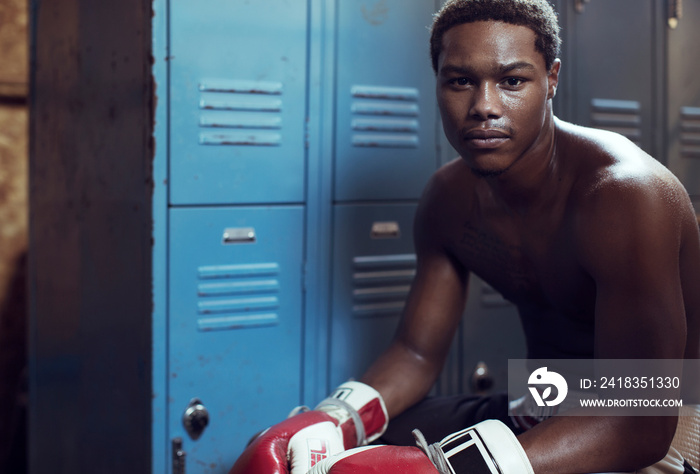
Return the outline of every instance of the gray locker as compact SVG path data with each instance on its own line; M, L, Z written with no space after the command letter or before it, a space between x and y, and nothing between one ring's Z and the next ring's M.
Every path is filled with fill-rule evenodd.
M201 3L175 2L170 6L170 142L170 200L174 204L270 203L303 201L304 193L307 66L307 0L273 0L262 2L215 0Z
M567 3L566 24L562 24L563 45L565 57L562 65L569 83L563 83L563 91L568 91L569 95L555 100L571 100L571 116L565 118L577 124L615 131L629 138L648 152L654 154L658 137L653 132L656 118L654 114L655 98L655 78L656 74L654 4L653 0L594 0L589 2L573 1Z
M419 197L425 183L436 167L436 106L434 96L434 79L428 57L428 31L435 5L432 1L383 0L379 1L343 0L336 3L338 11L336 73L337 77L336 92L335 199L339 201L359 200L414 199Z
M457 393L479 393L484 391L475 381L479 374L475 373L480 364L485 364L486 373L480 376L489 378L486 391L507 391L508 373L508 358L518 359L526 357L526 349L524 336L516 307L478 277L471 274L467 306L463 320L460 335L462 350L460 381Z
M700 195L700 102L698 68L700 61L700 48L698 47L697 26L700 19L700 1L687 1L682 4L683 10L676 12L677 22L673 23L675 16L669 19L677 28L667 28L668 54L667 95L668 99L667 108L668 123L667 128L667 165L681 180L689 192L696 200Z
M301 401L302 266L303 248L303 208L298 206L240 208L189 208L172 210L170 221L169 359L168 363L169 393L169 428L171 440L181 439L188 466L200 466L196 472L226 472L253 434L282 419ZM208 412L209 423L198 439L186 430L183 417L193 399L198 399Z
M415 259L412 235L412 222L416 204L368 204L364 205L339 205L335 207L334 227L333 279L330 348L330 385L335 386L351 377L359 378L377 356L387 348L392 338L411 283L415 273Z

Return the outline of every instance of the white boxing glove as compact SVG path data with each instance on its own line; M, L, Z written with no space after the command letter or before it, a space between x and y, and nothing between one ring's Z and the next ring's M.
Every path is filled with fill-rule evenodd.
M393 446L370 446L352 449L343 452L317 463L308 474L443 474L535 474L525 453L515 436L506 425L496 420L488 420L446 437L442 442L428 445L420 431L413 430L419 447Z
M426 441L418 429L413 432L418 445L426 454L441 474L469 473L518 474L535 474L525 452L514 434L505 424L497 420L486 420L461 431L449 435L440 442L430 445Z

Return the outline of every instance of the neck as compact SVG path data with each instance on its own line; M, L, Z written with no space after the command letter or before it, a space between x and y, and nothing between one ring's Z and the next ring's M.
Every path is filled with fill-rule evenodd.
M497 176L484 178L494 198L502 202L509 209L519 214L523 214L535 208L545 205L555 195L560 183L560 172L557 151L557 137L556 120L550 112L546 119L540 135L535 142L512 167L502 174Z

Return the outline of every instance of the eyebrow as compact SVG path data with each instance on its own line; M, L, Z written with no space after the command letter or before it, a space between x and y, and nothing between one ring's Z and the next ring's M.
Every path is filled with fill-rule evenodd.
M500 64L494 68L494 72L499 75L503 75L515 70L534 70L536 69L534 65L525 61L517 61L512 63ZM474 69L467 66L450 65L449 64L444 66L440 70L440 74L457 74L474 75L475 71Z

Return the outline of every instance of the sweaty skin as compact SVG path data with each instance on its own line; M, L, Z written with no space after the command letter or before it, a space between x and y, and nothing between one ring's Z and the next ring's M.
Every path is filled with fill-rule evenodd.
M469 272L478 275L519 308L530 358L700 358L700 296L700 237L692 204L681 183L664 167L626 139L613 133L580 127L559 120L552 115L551 100L556 92L560 62L547 69L542 54L535 49L535 33L527 27L497 22L475 22L455 26L446 32L439 58L436 91L446 136L461 156L438 170L427 186L417 212L414 232L418 262L417 273L397 334L392 344L362 378L383 395L391 417L424 398L439 374L464 309ZM652 464L666 455L678 420L672 417L559 417L546 420L519 437L536 473L632 471Z

